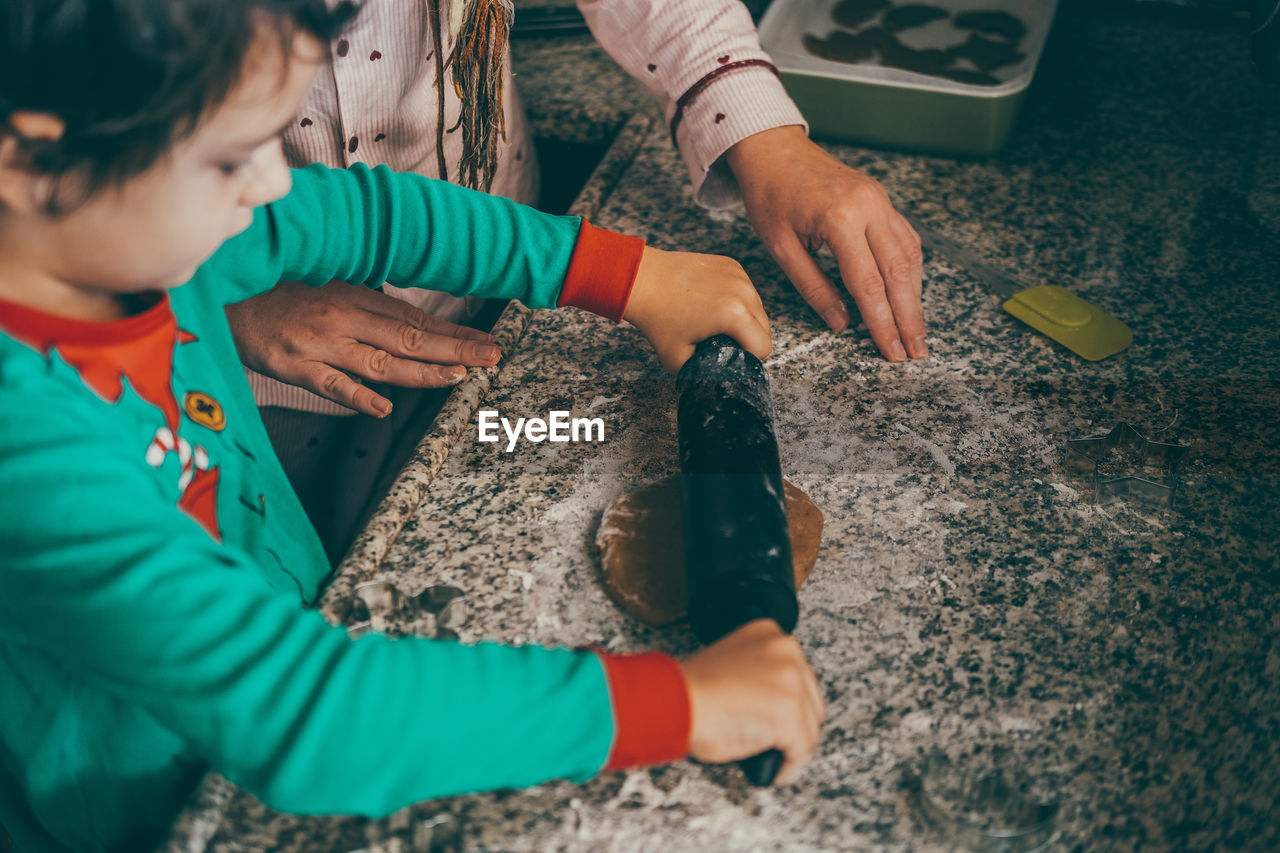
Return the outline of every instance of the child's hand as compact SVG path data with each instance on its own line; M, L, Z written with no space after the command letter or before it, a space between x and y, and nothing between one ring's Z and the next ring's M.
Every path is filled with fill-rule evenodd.
M775 781L781 786L794 783L818 742L825 704L819 685L797 642L771 620L763 619L751 622L681 662L688 687L692 709L691 755L698 760L717 764L749 757L773 747L784 752L785 762Z
M758 294L739 263L727 257L703 254L664 251L645 246L624 318L638 328L653 345L663 366L674 374L692 354L696 344L716 334L728 334L747 350L763 360L771 351L769 323Z

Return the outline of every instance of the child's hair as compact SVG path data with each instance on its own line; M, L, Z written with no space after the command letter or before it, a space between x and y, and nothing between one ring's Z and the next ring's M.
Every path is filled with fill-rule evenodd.
M27 168L53 179L45 208L51 216L70 211L107 185L117 185L147 169L174 143L193 131L200 119L222 102L240 77L248 51L263 24L274 29L287 49L297 31L306 32L325 42L335 36L356 12L351 2L329 11L323 0L4 0L0 18L0 139L7 135L17 138ZM47 112L63 120L66 129L57 141L22 138L9 121L15 111ZM60 198L59 187L67 177L74 177L75 198Z

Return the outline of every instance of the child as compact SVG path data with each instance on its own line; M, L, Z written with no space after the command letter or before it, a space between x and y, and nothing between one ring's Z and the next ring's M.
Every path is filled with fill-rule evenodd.
M287 279L442 285L457 293L520 298L532 306L577 305L635 323L673 370L702 338L725 331L762 356L770 348L763 309L740 268L728 259L655 251L631 239L435 181L378 168L285 170L277 130L293 116L344 13L328 14L321 0L10 0L0 21L0 575L0 820L16 850L139 850L156 843L205 769L217 770L276 808L294 812L384 814L423 798L592 775L603 769L693 757L718 763L777 746L788 756L779 781L793 781L814 747L824 709L819 687L797 644L769 621L754 622L681 663L660 654L614 656L578 651L367 636L355 641L302 606L314 602L327 571L326 559L273 455L238 363L221 307ZM359 732L361 749L341 746Z

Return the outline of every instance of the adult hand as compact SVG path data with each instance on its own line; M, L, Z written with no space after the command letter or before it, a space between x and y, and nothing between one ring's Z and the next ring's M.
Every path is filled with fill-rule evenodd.
M826 708L821 689L798 643L772 620L762 619L751 622L681 662L689 693L692 710L691 755L701 761L720 763L746 758L775 747L786 757L775 783L784 786L795 781L817 745Z
M465 376L467 366L492 366L502 355L489 334L438 319L402 301L365 287L336 281L315 288L296 282L281 282L273 290L225 308L241 361L260 373L307 389L334 402L378 418L391 413L391 402L347 374L403 387L428 388L453 386Z
M763 360L771 350L769 322L758 294L741 265L731 258L706 254L663 251L646 245L623 318L638 328L653 345L662 364L671 372L676 372L693 353L697 343L716 334L729 334L744 348Z
M868 176L847 166L808 139L801 127L789 126L757 133L739 142L727 152L728 162L740 185L748 218L777 262L809 305L837 332L847 327L850 315L840 294L809 254L824 244L834 253L845 287L849 290L878 349L890 361L927 357L921 301L923 264L919 235L893 207L883 186Z

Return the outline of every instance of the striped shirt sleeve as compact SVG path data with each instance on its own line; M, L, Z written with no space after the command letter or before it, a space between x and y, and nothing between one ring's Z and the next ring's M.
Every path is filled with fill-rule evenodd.
M737 184L723 156L732 145L753 134L778 127L807 124L783 88L772 62L762 48L748 11L739 0L578 0L578 4L598 42L633 76L637 78L661 101L668 124L686 165L699 203L712 208L730 207L741 199Z

